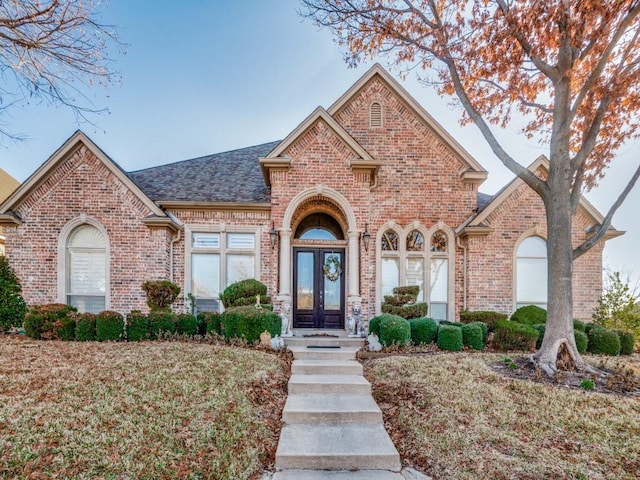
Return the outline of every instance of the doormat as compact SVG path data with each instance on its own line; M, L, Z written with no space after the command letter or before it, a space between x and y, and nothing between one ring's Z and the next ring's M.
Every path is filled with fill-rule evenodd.
M307 348L318 349L337 349L342 348L338 345L308 345Z
M326 337L339 338L339 336L338 335L323 333L317 333L315 334L306 334L302 336L305 337Z

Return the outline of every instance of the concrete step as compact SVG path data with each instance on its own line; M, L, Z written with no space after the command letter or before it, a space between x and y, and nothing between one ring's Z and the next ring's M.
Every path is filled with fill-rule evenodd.
M292 367L292 374L329 374L352 375L363 375L363 366L358 361L352 360L346 360L342 361L336 360L311 360L294 360Z
M321 470L286 470L277 472L273 475L272 480L406 480L400 473L393 472L386 470L367 470L351 471L341 470L337 471Z
M317 470L345 470L365 468L372 470L387 470L400 472L400 460L399 455L382 424L313 425L305 424L292 424L283 426L276 454L276 470L294 469Z
M300 423L317 424L382 423L382 412L371 395L325 394L294 394L288 396L282 415L283 421L288 424Z
M288 384L288 391L289 395L304 394L352 394L371 395L371 384L361 375L308 375L292 374Z
M314 335L330 335L340 337L348 337L349 333L346 329L313 329L295 328L293 331L293 337L300 337Z
M301 337L295 336L293 337L285 337L283 340L287 346L325 345L330 345L351 346L361 348L364 344L364 338L338 337Z
M356 352L360 349L357 347L349 347L329 348L325 349L319 348L309 348L301 346L292 346L288 349L293 352L294 359L336 360L355 360L356 356Z

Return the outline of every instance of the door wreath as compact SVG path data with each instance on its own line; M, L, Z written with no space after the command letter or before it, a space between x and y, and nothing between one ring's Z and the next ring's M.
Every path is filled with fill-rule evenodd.
M325 262L323 266L323 270L324 276L332 282L336 282L340 277L342 270L340 261L339 256L334 254L329 254L326 258Z

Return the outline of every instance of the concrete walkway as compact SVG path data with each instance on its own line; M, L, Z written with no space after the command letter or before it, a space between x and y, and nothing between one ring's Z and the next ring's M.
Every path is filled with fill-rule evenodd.
M356 480L360 479L379 480L402 480L399 455L383 425L382 414L371 394L371 385L363 376L363 367L356 359L356 353L364 343L362 339L348 338L345 332L337 332L338 337L302 336L313 332L297 331L297 336L284 340L295 356L288 388L289 394L283 412L284 426L282 430L276 454L276 471L272 480Z

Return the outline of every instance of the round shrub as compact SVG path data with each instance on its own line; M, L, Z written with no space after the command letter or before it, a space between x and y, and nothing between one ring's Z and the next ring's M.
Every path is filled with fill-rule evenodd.
M577 319L574 319L573 322L574 327L574 331L580 331L585 332L586 324L583 322Z
M176 333L183 335L188 335L193 336L198 334L198 329L197 318L190 314L178 314L176 321Z
M516 350L531 351L535 349L536 342L539 336L539 332L531 326L524 324L507 320L498 320L493 340L493 344L496 349L504 351Z
M423 317L427 316L428 310L428 304L423 302L406 305L397 306L386 302L381 307L382 312L392 315L399 316L406 319L411 319Z
M281 334L281 329L282 323L280 317L268 309L260 308L253 306L242 306L240 307L231 307L221 314L220 319L222 332L225 338L240 338L245 339L248 343L252 343L258 340L260 336L266 329L273 337Z
M619 355L621 349L620 338L616 332L612 330L607 330L603 328L591 328L588 337L588 348L591 353L615 356Z
M58 329L61 325L61 320L70 316L76 311L75 307L62 304L47 304L36 306L31 309L25 318L24 323L24 327L26 335L35 339L52 339L57 338L56 334Z
M99 341L117 341L123 338L124 334L124 321L123 317L120 313L112 311L103 311L96 315L96 339Z
M152 339L156 339L164 334L173 334L175 329L176 315L170 312L161 312L159 311L150 313L148 317L149 329L149 337Z
M461 328L463 324L460 322L455 322L444 320L443 320L439 322L440 327L441 326L452 326L456 327Z
M256 296L259 295L262 297L267 295L267 289L266 285L255 279L246 279L229 285L220 296L220 299L225 307L228 308L235 306L242 306L243 299L253 299L253 302L249 305L255 305ZM261 303L268 303L261 301Z
M438 330L437 339L437 346L441 349L451 351L461 351L463 346L463 341L462 328L451 325L441 325Z
M410 320L411 338L414 344L426 344L433 343L437 335L438 325L436 321L430 318L426 317Z
M22 325L27 309L26 304L21 295L22 289L19 281L8 261L5 256L0 256L0 332L8 331L12 328Z
M586 332L588 336L590 336L593 330L596 329L604 329L604 327L598 324L592 323L587 323L585 326L585 334Z
M403 345L407 343L411 340L411 326L407 320L398 316L389 315L380 322L380 342L384 345Z
M635 345L635 337L633 333L629 331L619 331L620 345L621 346L620 353L622 355L630 355L634 353Z
M547 311L539 306L533 305L529 305L518 308L512 315L510 321L532 326L538 324L546 324L547 316Z
M463 343L464 346L477 350L481 350L484 348L483 335L482 329L479 325L474 323L468 324L463 324L461 328L462 329Z
M493 332L498 320L505 320L509 317L506 314L493 311L465 311L460 312L460 319L461 323L465 323L482 322L486 324L489 331Z
M147 297L147 304L152 312L161 311L170 311L172 305L177 298L181 290L178 285L168 280L158 280L154 281L146 281L142 284L142 288Z
M538 325L533 325L533 328L539 332L539 335L536 342L536 349L540 349L543 341L546 329L546 325L544 324L536 324Z
M215 332L217 334L221 334L221 317L220 313L216 312L200 312L198 315L199 322L205 325L205 334L211 334Z
M73 315L68 315L54 322L54 337L64 341L71 341L75 339L75 335L76 321Z
M132 311L127 317L127 322L126 329L128 341L139 341L147 338L149 329L148 320L146 315L139 311Z
M397 316L389 314L384 313L369 320L369 333L377 335L380 339L380 326L382 321L386 318L391 318L389 319L397 318Z
M584 353L587 351L588 339L587 335L585 332L578 330L574 330L574 336L577 349L580 354Z
M489 328L487 324L483 322L479 321L475 321L477 322L472 322L468 324L474 325L478 325L480 328L482 332L483 344L483 346L486 346L488 339Z
M91 341L95 340L96 336L96 315L92 313L82 313L76 314L75 336L76 340L81 341Z

